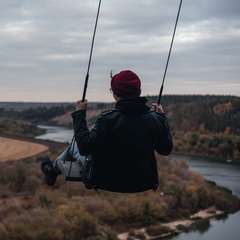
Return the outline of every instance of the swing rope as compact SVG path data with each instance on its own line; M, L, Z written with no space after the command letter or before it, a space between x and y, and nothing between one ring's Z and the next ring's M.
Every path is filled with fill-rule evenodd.
M91 62L93 49L95 37L98 21L100 9L101 4L101 0L99 0L99 3L97 13L95 24L92 40L90 53L88 65L87 72L85 79L84 90L83 89L82 102L86 101L85 100L86 94L88 84L89 74Z
M82 98L82 102L86 101L85 100L88 83L89 75L93 50L95 37L97 28L98 21L100 10L101 4L101 0L99 0L98 8L97 13L94 30L92 40L89 59L87 70L87 75L86 73L84 88ZM182 0L180 0L180 3L177 16L173 34L169 52L166 65L164 74L162 84L160 91L158 100L158 104L160 104L163 87L165 80L167 70L170 57L173 43L177 25L179 17L181 7L182 3ZM75 136L73 136L71 143L68 149L67 156L69 155L71 146L75 144ZM67 175L70 176L72 168L73 160L71 157L71 161L69 170ZM66 178L66 180L73 181L71 177L70 178ZM66 159L65 159L64 162L68 160Z
M176 30L178 22L179 17L182 4L182 0L180 0L179 8L178 11L176 20L174 29L171 42L169 51L167 60L164 73L162 83L159 94L158 101L158 105L160 104L162 95L163 89L164 84L167 71L168 66L171 53L174 40Z
M86 101L85 100L87 88L89 76L90 67L91 63L93 49L97 26L100 11L101 1L102 0L99 0L98 8L97 13L94 29L91 46L89 60L87 70L87 75L86 73L84 88L82 98L82 102ZM70 151L72 147L72 156L74 152L75 139L75 135L74 135L68 148L66 156L64 160L64 164L69 157L70 155ZM68 177L71 173L72 167L73 161L74 161L72 157L71 158L70 165L68 173ZM72 181L69 179L68 179L68 180Z

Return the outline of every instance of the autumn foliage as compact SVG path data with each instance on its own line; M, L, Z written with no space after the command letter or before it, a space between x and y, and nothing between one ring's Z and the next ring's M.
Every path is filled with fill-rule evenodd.
M131 229L156 226L160 223L171 221L175 219L188 218L194 213L202 209L215 205L220 209L229 212L233 212L240 208L240 201L228 191L206 181L199 175L190 171L185 161L175 162L170 159L158 156L158 161L160 181L159 189L155 192L151 191L135 194L123 194L101 191L88 190L79 182L64 182L63 177L59 177L55 186L51 187L46 186L43 181L43 175L39 168L41 157L37 158L31 158L26 160L1 163L0 174L0 240L14 239L18 240L27 239L35 240L42 239L50 240L81 239L117 239L117 234L123 232L131 232Z

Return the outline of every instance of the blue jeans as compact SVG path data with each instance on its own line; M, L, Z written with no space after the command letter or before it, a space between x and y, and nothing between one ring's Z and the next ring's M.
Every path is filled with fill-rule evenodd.
M84 163L87 157L88 156L84 156L80 155L77 145L75 141L73 141L61 155L54 161L53 165L56 171L63 174L65 177L80 178L82 177L82 171Z

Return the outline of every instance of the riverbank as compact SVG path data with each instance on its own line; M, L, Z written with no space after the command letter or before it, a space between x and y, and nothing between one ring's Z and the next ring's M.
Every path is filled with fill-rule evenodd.
M172 151L172 155L182 156L186 156L194 158L199 158L206 159L213 162L228 163L232 164L230 163L240 164L240 158L230 158L220 157L212 155L208 155L193 153L178 151Z
M131 236L131 240L135 240L140 239L136 237L139 236L144 236L144 239L149 240L160 239L169 237L178 234L187 230L194 224L198 222L199 221L203 221L220 215L224 214L224 211L217 210L214 206L207 209L203 210L202 210L194 214L188 219L182 219L174 221L167 223L162 223L158 225L159 229L164 229L165 231L166 232L153 236L149 236L147 228L137 229L133 231L132 230L130 234ZM119 240L128 240L130 236L129 237L129 232L125 233L122 233L117 236Z

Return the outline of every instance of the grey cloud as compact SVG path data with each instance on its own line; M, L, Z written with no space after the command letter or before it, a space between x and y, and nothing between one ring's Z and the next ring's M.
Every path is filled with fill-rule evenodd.
M53 101L75 100L81 91L85 77L98 1L79 0L45 0L41 1L23 0L19 1L9 0L1 0L0 5L1 9L0 24L0 81L2 85L0 96L0 100L25 100L31 97L32 101L38 100L45 100L44 94ZM179 3L179 0L124 0L120 1L106 0L102 3L90 72L89 93L90 100L98 100L103 98L107 101L112 100L106 93L109 83L109 73L112 68L116 72L122 69L131 69L137 72L143 80L143 93L150 94L157 94L165 66ZM182 8L169 65L167 76L165 93L186 93L199 91L203 94L214 92L236 94L236 88L240 89L239 81L240 39L240 18L239 14L240 4L239 0L203 0L199 1L183 0ZM228 77L229 84L225 84ZM217 86L214 90L213 84Z

